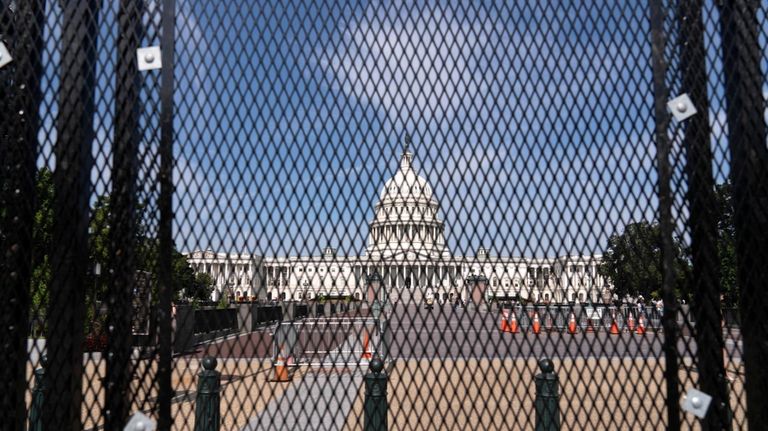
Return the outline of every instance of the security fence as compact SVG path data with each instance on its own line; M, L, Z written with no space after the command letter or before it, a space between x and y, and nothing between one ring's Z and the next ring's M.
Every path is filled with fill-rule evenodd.
M0 0L0 270L3 367L0 371L0 428L5 429L471 429L762 429L768 421L768 320L768 148L766 140L768 85L768 4L765 0L404 2L145 0L83 1Z

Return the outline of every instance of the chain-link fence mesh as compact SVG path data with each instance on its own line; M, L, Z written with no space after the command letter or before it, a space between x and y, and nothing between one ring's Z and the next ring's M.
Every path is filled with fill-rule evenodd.
M766 1L527 2L237 2L141 0L63 2L2 0L0 31L0 159L2 163L1 227L4 352L1 417L2 429L121 429L140 412L161 429L740 429L765 424L767 375L766 270L768 39Z

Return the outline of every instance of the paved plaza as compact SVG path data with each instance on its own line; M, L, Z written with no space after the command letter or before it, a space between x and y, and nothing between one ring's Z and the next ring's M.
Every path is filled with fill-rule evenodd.
M499 331L499 310L483 308L457 308L445 305L429 310L413 307L395 308L390 319L388 378L389 423L397 429L534 429L534 375L538 373L537 359L552 357L560 385L560 407L564 423L578 424L578 428L595 429L625 425L637 429L640 424L658 425L658 418L664 418L666 384L664 379L663 334L650 329L644 336L626 332L615 335L600 327L595 333L542 332L534 335L529 330L514 334ZM172 406L176 429L193 429L197 380L203 355L216 356L222 377L221 401L222 429L315 429L361 430L365 375L368 370L360 334L346 334L326 349L345 349L347 357L331 351L320 364L294 366L290 382L272 382L274 325L250 333L228 336L200 346L194 352L174 358L172 382L175 392ZM732 407L737 425L743 418L743 370L738 330L727 330L726 334L726 366L729 375ZM157 361L138 359L132 390L132 408L150 413L157 396ZM104 393L100 381L105 375L105 362L98 353L85 356L85 406L102 405ZM684 334L679 340L681 392L696 385L695 341ZM101 412L83 410L82 418L86 429L99 429ZM373 333L367 351L377 350L381 339ZM322 319L309 320L317 330ZM30 346L34 352L44 347L39 343Z
M389 423L400 429L463 429L477 427L484 429L534 429L534 375L538 373L537 358L553 357L561 389L560 406L564 423L578 424L583 430L625 425L638 429L638 424L658 425L658 417L664 417L665 383L664 379L663 334L649 330L644 336L626 332L613 336L606 328L597 328L597 332L572 334L558 332L504 334L499 329L499 311L495 310L440 306L430 311L413 307L396 309L391 317L388 374ZM244 430L263 429L336 429L353 430L362 428L363 376L367 369L367 360L358 357L356 362L328 360L325 366L298 366L289 383L271 382L271 349L266 347L255 349L250 343L266 346L272 341L271 327L259 332L230 337L210 344L193 355L177 359L177 366L184 364L191 369L179 383L188 391L194 391L193 379L199 359L205 353L227 353L222 362L232 378L224 382L222 414L226 426ZM728 331L726 344L731 393L740 394L742 390L739 332ZM683 335L677 345L683 360L679 373L683 391L695 385L695 341ZM744 416L745 407L737 404L740 397L732 397L732 406L737 422ZM361 341L357 334L352 334L340 346ZM189 413L188 401L180 401L176 408ZM245 358L254 352L262 352L263 359ZM257 402L238 403L238 399Z
M597 327L595 332L587 332L580 328L577 334L569 334L564 328L549 330L543 321L541 334L532 334L530 328L523 328L516 334L500 332L500 310L484 307L456 308L450 305L438 305L431 310L415 306L396 306L389 319L389 336L386 341L379 338L371 320L371 350L385 348L378 343L386 343L389 358L397 359L516 358L614 358L663 358L663 332L649 328L643 336L622 328L621 334L610 334L608 327ZM197 356L211 355L224 358L272 358L274 326L254 332L227 337L198 349ZM324 319L309 319L292 324L300 331L316 333L339 331L338 326L317 324ZM728 356L737 359L741 357L740 335L737 329L725 329L724 334ZM683 332L677 343L679 356L696 356L696 342L689 334ZM356 344L358 351L363 352L363 335L359 328L354 332L350 332L337 341L338 345ZM330 351L335 346L325 346Z
M501 430L534 428L534 375L539 372L535 359L399 359L388 364L389 383L388 387L389 423L393 429L468 429ZM328 369L300 367L288 383L269 382L270 366L254 369L247 361L227 360L220 367L228 378L223 380L221 410L224 429L254 430L258 429L281 430L305 429L358 430L363 426L363 370L359 368ZM561 387L560 408L564 423L578 424L575 429L655 429L664 414L665 382L663 378L664 360L635 358L555 359L555 367ZM184 378L174 379L178 394L173 405L176 429L193 429L194 376L199 370L194 361L177 363L176 375L183 374ZM731 397L736 423L743 423L745 408L737 404L738 397ZM692 387L697 376L682 369L679 374L684 388ZM738 379L731 383L731 393L743 393L743 382ZM693 418L689 417L687 425L694 426ZM690 366L691 360L685 360L683 366Z

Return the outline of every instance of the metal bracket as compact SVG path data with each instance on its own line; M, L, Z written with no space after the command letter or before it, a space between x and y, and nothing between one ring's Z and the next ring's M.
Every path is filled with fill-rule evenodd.
M704 418L712 399L712 397L701 391L691 388L685 396L682 408L686 411L692 413L699 418Z
M153 46L151 47L139 48L137 51L138 69L142 71L158 69L162 68L161 52L159 46Z
M10 63L13 59L10 53L7 48L1 40L0 42L0 68L1 68Z
M667 102L667 106L677 121L682 121L694 115L698 112L687 93L685 93Z
M123 430L124 431L153 431L156 429L156 425L153 420L140 412L136 412L131 418L130 420Z

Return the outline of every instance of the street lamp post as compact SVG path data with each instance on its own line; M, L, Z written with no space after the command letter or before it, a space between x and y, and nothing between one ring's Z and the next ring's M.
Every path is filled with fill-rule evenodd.
M366 300L371 310L372 314L375 319L378 319L381 311L381 304L380 302L382 278L375 272L366 277L366 283L367 289Z
M465 279L465 283L470 289L470 299L473 304L479 307L486 299L486 292L488 283L488 279L483 275L479 275L471 274Z
M371 314L377 325L379 330L379 343L378 354L386 360L388 348L386 340L387 332L387 321L389 310L387 306L388 298L387 300L386 289L382 289L382 278L378 273L374 272L366 277L367 293L366 298L371 308ZM384 318L382 318L382 311L384 311Z

